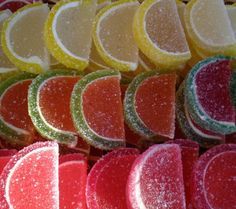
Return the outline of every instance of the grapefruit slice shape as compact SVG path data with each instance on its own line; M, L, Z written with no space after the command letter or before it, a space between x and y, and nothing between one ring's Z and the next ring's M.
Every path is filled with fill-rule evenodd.
M31 145L18 152L15 156L13 156L4 169L0 177L0 196L5 198L0 198L0 208L4 208L24 209L28 208L33 209L59 209L59 201L58 178L58 145L53 142L40 142Z
M192 209L193 207L192 203L191 202L191 176L193 169L193 167L195 163L198 159L199 155L199 147L198 143L188 139L177 139L175 140L166 142L172 144L172 143L180 145L182 158L183 170L183 174L185 190L186 206L187 209Z
M133 165L128 179L126 191L128 208L133 209L146 209L150 208L167 209L185 209L185 202L184 187L182 166L181 155L181 151L179 146L175 144L163 144L161 145L153 145L139 157L135 161Z
M87 176L87 161L85 157L83 155L79 154L69 154L60 157L59 174L59 178L60 200L60 208L67 209L87 209L86 203L85 192Z
M176 75L174 74L159 75L154 71L149 71L141 74L135 77L129 86L126 92L124 102L125 118L127 123L133 131L147 138L151 138L156 136L160 136L168 138L174 138L175 122L175 93Z
M124 146L125 142L124 122L123 115L123 110L121 98L120 81L120 74L118 71L108 70L103 70L91 73L83 77L75 86L72 94L71 101L71 105L72 117L76 128L81 137L85 139L88 143L98 148L107 150L112 149L118 147Z
M222 134L228 134L236 132L235 117L236 113L233 104L230 92L230 82L232 77L233 69L233 64L235 61L235 59L223 56L217 56L206 59L194 66L188 75L186 79L186 85L185 89L186 93L186 100L188 109L191 116L195 122L206 129Z
M10 144L14 146L17 145L22 146L30 144L33 140L33 138L35 131L34 127L28 114L28 104L27 102L28 88L32 81L35 75L28 73L21 73L8 79L1 83L0 88L0 136L4 139Z
M189 112L187 110L186 112L185 101L185 94L184 87L185 89L184 83L182 83L179 88L176 95L176 115L178 124L183 133L187 138L197 142L199 143L201 147L208 148L218 144L226 142L225 141L225 137L222 135L211 132L204 129L199 126L197 128L197 124L192 121L194 120L189 120L190 116L189 117L185 114Z
M29 89L29 113L36 128L41 135L46 138L52 140L57 140L58 142L72 146L76 146L78 138L73 123L70 112L70 99L73 88L75 84L80 78L77 73L73 71L63 70L51 70L53 71L48 71L38 76L32 83Z
M94 165L89 174L88 177L86 192L87 205L89 209L98 209L102 208L117 209L123 209L127 208L126 203L126 198L125 193L127 180L132 164L137 157L139 153L138 149L127 148L119 149L111 152L106 155L102 158Z
M17 11L20 8L28 4L33 3L38 1L40 0L0 0L0 10L4 10L8 9L12 11L13 12Z
M236 195L235 197L236 185L235 177L236 175L236 145L230 144L223 145L219 145L212 148L202 155L197 162L194 167L193 174L193 180L192 184L193 186L192 191L193 203L195 208L204 208L219 209L217 208L226 209L232 209L236 204Z

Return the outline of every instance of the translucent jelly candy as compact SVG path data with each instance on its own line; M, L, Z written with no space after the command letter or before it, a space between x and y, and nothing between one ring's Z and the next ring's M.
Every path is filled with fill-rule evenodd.
M153 71L145 72L135 77L129 86L126 92L124 103L125 118L127 123L131 129L142 136L146 138L152 138L158 136L171 139L174 137L175 123L175 93L176 75L172 74L163 75L159 75Z
M124 146L125 142L124 121L123 114L123 110L121 98L120 81L120 74L118 71L110 70L101 70L89 74L85 76L76 84L72 94L71 101L71 105L72 117L76 128L81 137L85 139L88 143L98 148L103 149L115 149L113 148Z
M0 113L1 117L0 122L0 134L3 139L13 146L21 146L30 144L33 140L35 132L35 129L30 118L28 114L28 104L27 100L28 92L28 88L32 81L35 76L29 73L20 73L19 75L13 76L1 83L0 88L1 103L0 108Z
M235 194L236 188L236 183L235 179L236 173L236 145L232 144L227 144L223 145L219 145L212 148L202 155L194 166L192 182L193 187L192 190L192 198L193 204L195 208L204 209L232 209L236 204L236 198Z
M59 199L58 176L58 145L53 142L38 142L27 147L23 149L13 156L4 169L0 177L0 208L3 209L13 208L16 209L59 209Z
M65 209L85 209L87 208L86 203L85 192L87 176L87 161L85 157L83 155L79 154L68 154L60 157L59 163L60 161L59 170L59 180L60 202L60 208Z
M161 209L185 209L185 202L184 187L182 166L181 155L181 150L179 146L174 144L163 144L159 145L154 145L151 147L136 159L133 165L128 179L126 191L128 208L131 209L135 209L148 208L152 209L156 208Z
M40 134L46 138L52 140L56 140L61 143L69 145L75 147L78 142L77 134L71 117L70 110L70 100L72 91L75 84L81 77L73 71L63 70L52 70L44 73L38 76L32 83L29 89L28 104L29 102L29 113L34 124Z
M233 104L230 92L230 83L232 76L235 59L223 56L215 56L202 61L193 67L186 79L185 86L185 90L186 104L190 115L195 122L202 127L206 129L217 133L224 134L228 134L236 132L235 117L235 108Z
M1 174L1 173L5 166L11 158L13 155L17 153L17 150L13 149L7 150L9 149L0 149L0 176Z
M88 177L86 192L87 205L89 209L107 209L105 208L114 209L123 209L127 208L126 203L126 198L125 193L127 178L129 174L132 164L139 154L139 150L128 148L124 148L113 151L109 153L103 157L94 165L89 174Z

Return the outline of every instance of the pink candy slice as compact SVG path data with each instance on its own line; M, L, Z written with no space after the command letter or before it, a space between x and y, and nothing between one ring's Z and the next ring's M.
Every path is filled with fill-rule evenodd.
M130 173L127 184L127 191L126 189L128 208L131 209L185 209L185 204L184 187L182 170L181 151L180 147L175 144L162 144L160 145L154 145L151 147L135 160Z
M139 153L138 149L124 148L125 149L120 149L113 151L109 153L103 157L94 165L89 174L88 177L86 193L87 205L89 209L127 209L126 202L126 197L125 193L127 178L129 174L132 164L137 157Z

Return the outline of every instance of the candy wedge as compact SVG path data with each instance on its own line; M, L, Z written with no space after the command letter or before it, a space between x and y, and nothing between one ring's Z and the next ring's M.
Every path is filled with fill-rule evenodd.
M53 142L39 142L41 143L36 143L29 146L20 151L9 161L0 177L0 209L6 208L25 209L27 208L36 209L42 208L47 209L59 209L58 170L58 145Z
M230 84L233 72L233 66L236 60L233 58L222 56L217 56L206 59L194 66L188 75L186 79L185 86L185 92L186 102L187 108L191 117L197 124L206 129L217 133L224 134L228 134L236 132L235 117L235 109L232 100L230 92Z
M176 75L174 74L159 75L154 71L149 71L136 76L130 84L126 92L124 101L124 105L125 119L127 123L132 130L146 138L152 138L158 136L168 138L174 138L175 120L175 93Z
M118 71L110 70L101 70L87 75L80 79L78 83L76 84L72 93L71 102L71 109L73 121L76 128L81 137L83 138L91 145L101 149L113 149L119 147L124 146L125 142L124 123L123 113L122 106L120 84L120 74Z
M138 66L138 48L134 41L132 30L133 17L139 5L139 3L135 0L120 0L109 5L103 8L96 16L93 27L93 37L94 43L99 54L104 61L111 67L118 70L123 71L135 71Z
M97 5L95 0L90 1L86 0L64 0L60 1L52 8L45 24L44 34L44 38L47 46L52 55L61 63L67 67L79 70L84 70L88 66L90 49L91 45L91 38L92 22L95 15Z
M199 51L210 56L218 54L222 54L226 55L235 56L236 52L236 37L234 36L234 32L232 28L230 20L228 16L226 8L223 0L208 1L202 0L191 0L187 5L185 13L185 22L189 37L194 46L199 48Z
M157 208L164 209L164 208L173 209L185 209L185 201L184 190L181 155L181 151L179 146L174 144L163 144L161 145L153 145L146 151L137 158L133 164L128 179L126 190L127 200L127 205L129 209Z
M35 76L34 74L26 73L21 73L21 74L11 77L0 84L0 90L1 105L0 112L0 134L3 139L8 143L14 146L18 146L29 145L33 141L35 130L30 118L28 114L28 109L27 100L28 88L32 81Z
M162 71L167 71L171 69L178 70L178 66L184 64L191 56L185 36L183 28L179 17L177 8L175 0L149 0L143 2L138 9L135 15L133 27L134 37L139 48L151 61L159 67L158 69Z
M48 139L53 140L57 140L58 142L72 146L76 146L78 138L76 132L70 113L70 100L71 94L75 84L81 78L77 73L73 71L63 70L51 70L53 71L48 71L38 76L31 84L29 89L28 100L29 114L36 128L41 135Z
M86 203L85 192L87 176L87 163L86 158L82 156L84 155L78 154L67 154L69 155L60 156L59 174L59 178L60 200L60 208L67 209L85 209L87 208Z
M125 194L127 178L129 174L132 164L139 154L139 152L137 149L127 148L123 148L125 149L120 149L113 151L109 153L103 157L94 165L89 174L87 183L86 194L87 204L88 208L93 209L107 208L112 209L122 209L127 208L126 203L126 196Z
M49 12L49 8L46 4L38 3L33 4L25 6L12 15L4 24L1 37L3 50L6 55L13 64L20 69L26 71L33 73L39 73L44 71L49 68L49 56L48 52L45 47L43 38L42 34L45 21L47 16Z
M235 162L236 154L236 145L230 144L226 144L224 145L220 145L212 148L202 155L201 156L194 166L192 182L192 192L193 202L194 208L214 208L231 209L236 203L236 197L234 192L236 188L236 184L234 180L236 172L236 160Z

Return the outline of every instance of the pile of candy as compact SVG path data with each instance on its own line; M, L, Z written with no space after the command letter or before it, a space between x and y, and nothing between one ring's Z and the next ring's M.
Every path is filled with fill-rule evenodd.
M187 3L179 0L122 0L111 2L107 0L73 0L49 1L45 3L28 0L0 0L0 30L1 34L0 61L0 209L157 209L233 209L236 204L236 40L236 5L219 0L191 0Z

